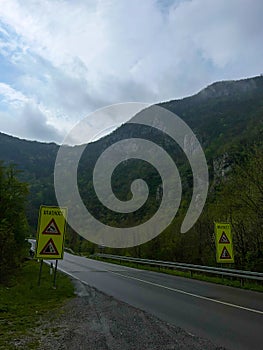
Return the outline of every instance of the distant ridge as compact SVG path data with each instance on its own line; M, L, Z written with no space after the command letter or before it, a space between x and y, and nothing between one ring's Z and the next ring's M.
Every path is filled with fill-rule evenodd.
M239 94L250 94L256 91L260 88L263 88L263 75L250 78L238 80L223 81L215 82L203 89L198 93L194 96L206 99L207 98L215 98L222 97L235 96Z

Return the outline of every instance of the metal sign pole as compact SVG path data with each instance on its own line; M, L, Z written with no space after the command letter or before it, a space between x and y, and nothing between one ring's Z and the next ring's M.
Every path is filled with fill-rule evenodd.
M40 286L41 276L42 273L43 259L41 259L39 272L38 281L38 286Z
M53 288L56 289L56 276L57 270L58 260L56 260L54 273L54 277Z

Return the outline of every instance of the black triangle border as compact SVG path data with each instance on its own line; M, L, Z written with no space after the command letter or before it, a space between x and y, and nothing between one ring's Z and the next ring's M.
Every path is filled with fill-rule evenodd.
M220 259L224 260L228 260L233 258L232 257L226 246L224 246L220 256ZM226 250L229 255L229 257L222 257L222 255L225 250Z
M56 223L54 218L53 218L49 221L48 225L47 225L42 233L44 235L61 235L61 233ZM51 224L52 222L56 228L58 233L54 233L46 232L46 231Z
M40 255L58 255L58 256L60 255L52 238L50 238L43 248L40 253ZM50 243L52 244L55 250L55 252L53 253L46 253L45 250Z

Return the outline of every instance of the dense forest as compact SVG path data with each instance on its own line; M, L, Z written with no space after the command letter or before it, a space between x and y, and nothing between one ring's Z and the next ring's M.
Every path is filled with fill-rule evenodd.
M120 140L133 137L139 137L153 141L167 151L177 165L182 179L183 196L179 212L169 227L156 238L143 245L127 249L116 249L104 248L106 252L158 259L215 265L214 221L226 221L231 223L234 242L235 263L234 267L253 270L263 271L263 151L262 137L263 131L263 76L253 78L236 81L230 81L214 83L193 96L160 104L163 107L177 114L189 125L197 136L205 152L209 169L209 193L206 205L200 218L191 230L185 234L181 234L179 229L189 204L192 192L192 172L185 156L176 143L160 131L152 132L147 127L125 124L109 135L87 146L79 164L78 175L79 188L82 199L92 214L101 221L116 227L128 227L146 221L157 209L161 200L161 179L157 171L146 162L131 160L117 167L112 178L112 185L114 192L119 199L126 200L130 198L130 183L137 178L143 178L150 187L148 200L140 210L130 214L113 213L103 206L96 197L92 182L92 172L99 155L110 145ZM56 205L53 183L53 172L56 156L59 146L53 143L47 144L22 140L0 133L0 159L6 163L17 164L17 169L23 171L19 174L19 180L29 183L29 193L26 211L31 233L35 235L38 209L41 204ZM66 244L77 252L84 252L91 254L100 249L97 245L87 241L68 227Z

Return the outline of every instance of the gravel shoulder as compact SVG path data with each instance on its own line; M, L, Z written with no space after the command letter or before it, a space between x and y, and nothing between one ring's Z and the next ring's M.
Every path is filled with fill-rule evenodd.
M173 350L178 349L187 350L215 350L224 349L215 346L210 341L191 335L180 328L172 326L145 312L135 308L104 294L93 288L85 285L78 281L73 281L76 291L77 296L65 304L62 308L59 313L53 314L51 313L41 321L41 326L36 329L35 332L40 340L40 345L37 350L47 350L51 349L58 350L136 350L140 349L149 350Z

